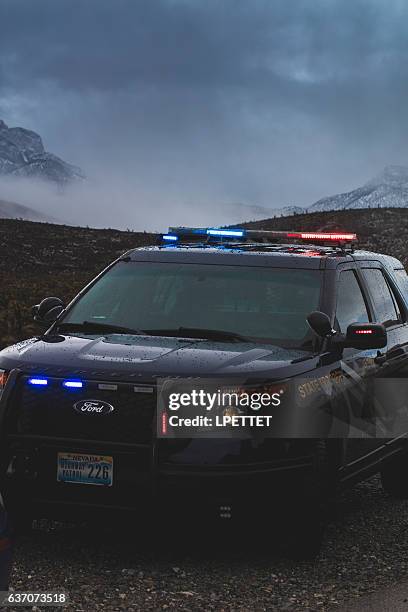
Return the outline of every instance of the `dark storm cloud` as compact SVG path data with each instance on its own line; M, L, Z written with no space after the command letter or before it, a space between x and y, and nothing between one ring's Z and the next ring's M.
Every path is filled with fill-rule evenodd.
M324 194L356 186L389 163L408 163L407 146L408 127L407 80L408 42L406 32L408 5L402 0L337 0L114 0L36 0L0 0L0 117L41 131L50 149L84 166L88 175L133 179L133 188L160 198L171 194L173 201L196 202L241 200L276 206L292 203L308 204Z

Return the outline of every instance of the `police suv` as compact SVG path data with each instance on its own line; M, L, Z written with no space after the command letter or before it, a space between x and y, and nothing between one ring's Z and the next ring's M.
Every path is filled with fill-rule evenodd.
M128 512L132 515L159 509L161 516L180 501L181 513L191 513L190 508L232 519L242 516L251 524L266 518L264 534L285 519L285 546L306 554L317 552L322 538L328 501L335 490L381 472L384 489L394 496L408 497L407 410L403 390L390 399L400 382L403 386L408 362L408 278L401 262L389 256L354 250L354 233L272 232L241 229L171 228L155 246L136 248L116 259L66 306L58 298L49 297L33 308L35 320L44 327L42 334L0 351L0 489L17 523L31 522L34 517L81 518L101 512ZM276 394L288 390L288 401L282 403L285 424L272 435L272 428L245 426L246 435L230 435L227 430L212 437L196 431L190 435L168 435L167 407L160 404L159 387L168 380L183 382L219 380L243 390L272 389ZM235 408L229 405L222 413L229 419ZM321 419L315 428L316 411Z

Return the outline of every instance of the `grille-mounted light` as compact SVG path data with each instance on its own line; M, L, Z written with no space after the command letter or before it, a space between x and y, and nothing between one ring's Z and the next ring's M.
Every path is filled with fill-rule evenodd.
M62 384L63 387L68 388L72 388L76 389L79 388L83 388L84 384L82 381L78 380L64 380Z
M48 380L47 378L37 377L32 377L28 379L28 384L35 386L47 386L48 384Z

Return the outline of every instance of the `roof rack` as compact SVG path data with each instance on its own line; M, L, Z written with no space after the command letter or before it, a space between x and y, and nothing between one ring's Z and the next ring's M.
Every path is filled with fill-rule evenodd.
M169 244L204 243L216 244L235 243L243 244L250 243L276 243L283 240L292 243L304 243L342 247L343 250L348 245L352 248L352 243L356 241L357 237L355 233L339 232L315 232L283 231L252 230L237 228L205 228L183 227L170 227L168 233L161 236L162 243Z

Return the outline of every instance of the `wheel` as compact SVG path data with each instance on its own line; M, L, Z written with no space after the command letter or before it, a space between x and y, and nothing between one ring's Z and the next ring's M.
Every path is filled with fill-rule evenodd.
M295 559L311 559L317 556L320 551L327 523L329 505L336 487L337 466L333 461L335 447L327 440L319 440L315 444L312 468L297 481L289 497L285 525L283 547L286 554Z
M384 491L393 497L401 499L408 499L408 452L404 452L393 457L385 462L381 469L381 480Z

